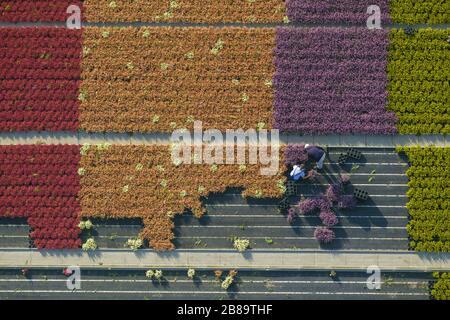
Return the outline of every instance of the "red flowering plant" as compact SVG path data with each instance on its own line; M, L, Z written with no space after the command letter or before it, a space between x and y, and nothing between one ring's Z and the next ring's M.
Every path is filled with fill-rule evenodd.
M60 0L56 1L52 0L10 0L8 1L2 1L0 9L0 21L5 22L64 22L69 16L66 12L68 7L71 5L77 5L83 13L83 0Z
M79 176L77 172L80 155L78 146L60 145L14 145L14 146L0 146L0 217L26 217L31 228L30 235L35 247L42 249L52 249L77 248L81 245L79 224L79 218L80 206L77 199L77 195L79 191Z
M78 125L79 87L81 74L82 30L71 30L64 28L45 28L0 28L0 36L2 43L2 49L0 53L0 127L2 131L78 131Z

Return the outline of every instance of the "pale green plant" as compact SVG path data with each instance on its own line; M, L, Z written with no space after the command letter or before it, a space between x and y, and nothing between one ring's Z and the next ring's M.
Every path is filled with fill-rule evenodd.
M142 35L144 38L148 38L150 35L150 34L149 30L145 30L142 34Z
M215 43L215 45L210 51L213 55L217 55L220 51L221 50L223 49L224 43L221 39L217 39L219 40Z
M192 279L194 278L196 273L195 269L191 268L189 270L188 268L187 274L188 278Z
M185 54L185 56L186 58L190 60L194 59L195 55L194 52L191 51Z
M82 102L85 102L87 99L87 94L83 91L81 91L78 96L78 100Z
M135 251L142 247L143 245L143 241L141 239L137 238L130 238L132 239L128 239L125 245L127 247Z
M100 152L108 150L112 145L109 143L100 143L102 144L97 144L97 146L96 146L98 151L100 151Z
M244 239L236 238L233 243L233 247L240 252L243 252L248 249L250 245L250 241L248 239Z
M97 245L94 239L92 238L88 238L85 243L82 244L82 250L85 251L90 251L95 250L97 249Z
M263 197L263 193L262 190L259 189L255 191L255 198L261 198Z
M154 278L157 280L161 280L163 278L163 274L162 270L155 270L154 273Z
M78 227L82 230L88 230L92 229L93 225L91 221L89 220L85 220L87 221L80 221L80 224L79 222Z
M90 148L92 146L89 144L83 144L81 148L80 149L80 154L83 156L85 156Z
M234 279L232 276L228 275L225 279L221 284L221 287L226 290L227 290L232 283L233 283Z
M160 186L164 188L166 188L168 184L167 180L165 179L164 179L160 181Z

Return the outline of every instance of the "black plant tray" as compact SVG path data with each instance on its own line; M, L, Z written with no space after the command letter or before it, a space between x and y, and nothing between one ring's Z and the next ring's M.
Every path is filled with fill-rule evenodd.
M347 151L347 156L357 160L360 160L362 156L362 153L359 151L353 148L349 148Z
M359 199L360 200L367 200L369 196L369 195L367 191L356 188L354 190L354 194L355 198Z
M346 154L341 153L339 156L338 161L339 165L344 165L348 158L348 155Z
M289 180L286 185L286 190L285 195L288 196L292 196L297 194L298 190L297 183L295 181Z
M286 210L290 208L289 198L288 200L288 198L284 198L279 202L278 207L281 210Z

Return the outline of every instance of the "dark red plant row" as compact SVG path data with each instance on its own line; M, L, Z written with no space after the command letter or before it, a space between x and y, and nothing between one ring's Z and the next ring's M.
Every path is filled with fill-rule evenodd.
M83 2L80 0L13 0L9 1L4 1L0 2L0 21L7 22L64 22L70 15L66 13L67 9L70 5L76 5L81 9L81 13L83 12L82 8Z
M74 112L59 112L55 111L41 112L31 111L15 112L11 112L0 112L0 122L7 122L9 121L14 122L33 122L37 121L42 122L68 122L72 120Z
M16 181L20 181L21 178L25 179L28 178L45 177L51 180L59 176L71 175L71 174L76 166L72 165L56 164L49 163L44 169L41 165L30 164L25 167L19 167L19 165L13 164L6 164L0 169L0 173L3 174L3 172L13 171L15 172L7 175L9 176L1 176L2 181L9 181L6 179L13 179Z
M18 69L14 68L0 70L0 79L9 79L18 80L22 79L33 80L43 79L56 80L79 80L79 70L72 68L73 69L63 68L54 68L53 70L46 68L40 68L37 63L34 69L29 69L23 66L19 66ZM51 91L49 93L57 96L58 94Z
M73 132L77 131L78 127L78 121L62 122L50 122L40 123L41 122L23 121L15 122L9 121L0 122L0 127L4 131L16 132L19 131L49 131L53 132L62 131L69 131Z
M38 195L32 196L27 196L18 195L14 196L0 196L2 206L0 206L0 210L5 207L18 207L25 206L27 209L32 210L35 208L48 207L76 207L77 203L78 203L75 197L65 197L61 196L57 197L44 195L42 196Z
M80 153L78 146L70 145L38 145L40 146L32 145L5 145L0 147L0 160L4 161L10 159L27 159L33 162L39 161L43 163L48 163L43 161L51 160L55 163L67 163L58 157L53 157L56 155L67 155L78 156L78 158L65 159L70 161L69 163L78 163L79 159ZM20 152L16 149L20 146ZM47 155L52 157L48 159ZM7 157L3 157L6 153Z
M38 226L34 226L30 223L33 228L38 228L30 233L31 237L35 239L77 239L80 231L78 228L72 228L64 226L59 228L59 225L53 226L50 228L45 225ZM52 223L50 220L48 223Z
M0 146L0 217L26 217L31 228L30 237L34 241L34 246L40 249L51 249L78 248L81 244L79 237L81 231L78 227L80 207L77 197L80 187L79 176L77 172L80 155L79 145L13 145L13 146Z
M6 186L0 186L0 196L6 196L4 197L14 196L20 193L21 195L29 197L35 197L37 196L42 197L46 196L57 197L65 197L76 196L79 190L79 186L67 185L61 184L61 186L35 185Z
M12 91L16 90L20 92L29 90L33 90L37 92L40 90L50 89L55 90L67 90L67 88L77 88L78 82L70 81L51 80L45 79L47 80L37 80L31 83L31 82L24 80L5 80L3 83L4 88L7 90L12 90ZM59 98L63 99L66 97L61 97ZM26 92L28 94L32 93Z
M60 239L52 240L42 239L38 239L34 241L34 243L35 247L39 249L73 249L80 248L80 247L82 243L81 239Z
M55 207L56 208L48 207L43 207L39 208L33 208L33 217L36 218L77 218L80 210L74 210L73 208L69 208ZM17 218L24 218L28 217L29 209L21 206L13 208L9 207L0 207L0 217Z
M14 57L21 59L31 58L38 59L43 59L43 60L52 58L55 59L79 58L81 53L79 48L81 44L77 41L71 44L70 39L64 39L64 41L58 41L58 43L45 45L41 43L36 42L36 46L34 47L27 48L25 42L23 47L15 47L19 44L12 42L10 46L3 45L0 49L0 58L5 59L11 58L13 52ZM47 51L45 50L49 48L53 49L50 55Z
M5 28L4 35L5 42L1 42L6 44L8 40L15 39L19 41L25 42L29 39L32 41L39 40L43 40L37 44L47 43L43 41L57 41L53 39L58 39L63 35L65 39L69 39L75 40L79 38L78 35L81 31L81 29L70 29L59 27L38 27L34 28L30 27L26 27L22 28ZM33 32L28 32L26 40L23 36L24 33L23 30L33 30ZM25 47L33 47L30 45L25 45Z
M62 99L58 101L43 100L39 103L35 103L33 107L33 111L42 111L40 112L49 111L54 111L67 112L71 111L75 108L77 108L77 102L73 101ZM16 103L15 105L13 101L5 101L2 105L1 111L28 111L31 109L28 105L26 100Z
M10 189L16 186L27 186L30 188L34 186L44 186L40 190L41 192L45 186L45 188L49 187L53 188L54 185L61 186L67 186L78 187L78 179L74 177L62 175L44 175L30 172L26 175L16 175L0 176L0 189L5 186Z
M70 217L69 218L63 217L51 218L53 217L33 217L28 219L28 222L36 228L46 228L49 224L53 224L56 228L65 229L70 229L76 222L77 224L76 218Z
M79 88L81 72L82 31L63 28L45 27L43 28L0 28L0 36L2 40L0 45L0 131L78 131Z
M76 132L79 126L78 120L67 122L51 122L49 121L44 123L40 122L24 121L12 122L14 121L6 121L0 122L0 128L4 131L15 132L22 131L20 132L31 131L48 131L52 132L65 131Z

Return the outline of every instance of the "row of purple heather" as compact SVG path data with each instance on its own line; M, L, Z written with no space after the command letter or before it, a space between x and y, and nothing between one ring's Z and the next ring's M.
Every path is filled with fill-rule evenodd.
M283 131L319 134L334 133L352 133L389 134L396 132L396 116L386 111L387 99L387 57L388 35L387 31L372 31L364 29L345 29L333 28L326 31L322 29L302 29L280 28L277 32L275 55L276 72L274 77L275 95L275 126Z

